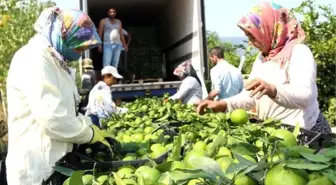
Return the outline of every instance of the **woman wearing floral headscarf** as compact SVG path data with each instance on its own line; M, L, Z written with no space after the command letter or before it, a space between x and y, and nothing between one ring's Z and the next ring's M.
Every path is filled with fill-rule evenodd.
M249 81L246 85L244 91L234 97L228 98L218 102L208 101L203 102L198 108L198 113L203 113L205 107L211 108L215 111L231 111L238 108L249 110L254 107L256 107L258 117L261 119L271 118L282 121L284 123L294 125L299 123L301 127L322 133L327 133L331 131L329 124L320 111L317 99L316 66L311 50L303 43L305 36L304 32L291 12L277 4L265 2L253 7L251 11L239 21L238 26L244 31L248 38L250 43L256 47L261 52L254 63L253 68L249 77Z
M196 72L192 66L191 61L186 61L179 65L174 71L174 75L178 76L182 81L178 91L172 96L168 99L179 100L181 100L182 103L187 104L198 104L201 102L202 96L202 88L200 79L197 76Z
M107 139L107 134L103 132L93 125L89 117L77 114L76 105L79 99L76 86L68 68L67 64L72 61L77 61L84 50L96 47L101 43L93 23L87 15L80 11L74 10L66 10L62 11L55 7L43 11L34 26L37 33L32 37L28 43L16 52L12 60L9 71L7 81L8 109L8 134L9 138L8 147L8 152L6 161L8 185L39 185L53 173L53 167L57 161L73 149L73 144L93 143L100 142L106 145L110 145Z

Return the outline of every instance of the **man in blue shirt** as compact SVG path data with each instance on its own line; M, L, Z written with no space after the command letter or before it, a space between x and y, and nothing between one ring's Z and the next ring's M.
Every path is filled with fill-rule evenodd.
M217 100L219 100L233 96L241 92L244 87L243 78L241 72L235 67L227 62L224 58L224 52L223 48L219 47L213 47L209 52L210 57L209 55L210 60L215 66L211 69L210 74L211 79L212 83L212 89L207 98L205 99L210 100L214 100L217 96Z

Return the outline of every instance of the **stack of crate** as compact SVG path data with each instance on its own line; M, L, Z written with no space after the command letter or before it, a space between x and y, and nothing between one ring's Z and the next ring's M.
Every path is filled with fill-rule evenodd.
M162 57L160 49L158 46L157 39L156 31L155 27L128 27L127 30L132 36L132 39L128 54L128 65L131 71L135 73L137 79L145 79L162 78Z

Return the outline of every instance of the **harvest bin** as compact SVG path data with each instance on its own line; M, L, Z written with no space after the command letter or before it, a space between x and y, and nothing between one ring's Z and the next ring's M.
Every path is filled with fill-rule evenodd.
M317 150L321 148L322 147L320 142L319 140L321 136L321 134L317 132L309 130L302 128L300 128L300 131L297 137L298 141L298 144L302 145L306 145L310 147L310 148L317 149ZM282 123L280 126L280 128L286 129L292 132L294 131L295 127L295 126L290 125ZM250 119L250 122L253 123L257 124L262 122L263 121L259 120L252 118L254 119Z
M91 156L85 153L85 148L94 145L83 145L79 147L73 152L68 154L63 158L57 162L56 166L68 168L74 170L89 170L94 169L98 172L102 171L102 172L110 170L115 171L119 168L126 165L130 165L136 167L136 168L146 164L152 161L157 164L161 164L167 159L169 154L172 151L170 150L164 153L156 159L144 159L124 161L98 161L94 160ZM68 177L64 175L60 171L56 170L52 176L43 183L43 185L61 185ZM166 127L160 126L151 132L161 129L165 129L164 135L169 135L172 142L174 137L178 134L172 130L165 130ZM121 154L135 153L137 149L131 150L124 149L118 152ZM100 150L98 147L92 150ZM183 146L181 152L184 153Z
M159 157L158 158L149 160L149 159L134 160L126 161L113 161L95 162L94 160L87 157L81 154L74 152L75 153L70 153L58 162L56 165L57 166L68 168L74 170L88 170L95 169L99 172L100 171L106 171L110 170L115 171L119 168L126 165L130 165L136 167L136 168L146 164L146 163L151 162L151 160L158 164L159 164L165 161L168 157L168 155L171 150L169 151L164 153ZM60 173L62 172L57 170L52 174L50 178L45 181L42 185L62 185L63 183L68 177L62 174ZM79 161L82 159L89 161L87 162L83 162Z
M317 149L321 149L321 146L322 148L319 138L320 140L321 135L320 133L313 131L301 128L300 127L300 131L298 137L297 135L298 143L298 144L302 145L306 145L310 147L310 148ZM281 127L286 129L292 132L293 130L294 132L295 127L291 125L283 124L282 123Z
M319 145L322 149L322 147L326 148L331 146L335 146L336 144L336 135L335 133L331 133L329 134L321 134L321 135L318 140Z
M308 130L300 127L300 131L297 137L299 146L300 145L306 145L310 147L311 148L316 149L318 150L322 148L322 141L325 143L329 142L329 143L333 141L334 144L336 144L336 135L328 134L327 134L322 137L322 134L319 133L314 131ZM177 126L185 124L190 124L188 123L176 122L172 122L167 124L163 127L166 131L174 132L173 133L177 134L178 132L178 127L175 126ZM281 123L280 128L286 129L292 132L294 131L295 127L295 126L290 125L286 124L282 124ZM250 119L250 122L256 124L261 123L262 121L254 119ZM174 125L173 127L169 125Z

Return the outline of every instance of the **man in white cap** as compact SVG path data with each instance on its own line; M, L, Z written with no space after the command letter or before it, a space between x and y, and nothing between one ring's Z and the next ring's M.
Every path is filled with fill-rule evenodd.
M116 68L112 66L107 66L103 68L101 72L101 76L102 80L100 81L94 86L89 95L89 101L85 115L91 117L93 123L98 126L101 126L99 121L101 118L105 118L109 117L113 114L115 114L126 113L128 109L126 108L121 108L116 106L112 99L112 92L110 86L117 83L117 79L121 79L123 78L118 72Z

